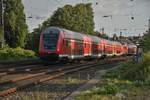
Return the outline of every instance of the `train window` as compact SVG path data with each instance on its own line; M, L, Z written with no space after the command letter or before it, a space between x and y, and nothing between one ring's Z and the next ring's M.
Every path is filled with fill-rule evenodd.
M51 51L56 50L59 36L59 31L60 33L59 29L55 28L46 28L43 32L43 45L46 50L53 50Z
M47 33L45 34L44 32L43 36L44 48L47 50L56 50L58 39L59 34L52 33L52 34Z
M70 41L68 40L66 40L66 47L70 47Z

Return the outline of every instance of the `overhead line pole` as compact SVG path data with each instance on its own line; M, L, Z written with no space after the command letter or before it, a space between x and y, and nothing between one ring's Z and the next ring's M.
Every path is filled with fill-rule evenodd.
M150 19L147 21L149 22L148 29L149 35L150 33Z
M0 22L1 30L2 34L1 35L0 48L3 48L4 46L4 7L3 0L1 0L0 3L0 9L1 17Z

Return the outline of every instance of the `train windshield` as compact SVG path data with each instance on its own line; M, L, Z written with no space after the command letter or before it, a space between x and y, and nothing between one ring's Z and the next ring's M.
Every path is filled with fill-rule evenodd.
M55 51L57 49L57 45L59 34L59 30L53 29L47 29L46 31L45 29L43 36L44 48L47 50Z

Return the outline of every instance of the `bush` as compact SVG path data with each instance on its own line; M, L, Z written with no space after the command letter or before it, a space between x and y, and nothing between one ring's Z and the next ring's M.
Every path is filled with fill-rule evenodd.
M25 50L26 49L32 50L37 53L39 52L39 46L40 34L38 33L29 33L26 38Z
M126 70L126 71L123 76L125 77L123 78L134 80L142 80L143 81L150 80L150 52L146 53L143 55L143 57L141 63L137 64L132 63L134 64L130 64L132 65L130 69Z
M132 63L130 62L123 62L121 63L116 67L108 71L107 72L104 76L104 77L109 78L115 79L113 78L122 79L123 78L123 74L126 73L127 70L131 69Z
M143 55L143 57L141 63L138 64L133 62L128 62L120 64L118 67L107 72L107 75L106 73L105 77L112 78L124 79L133 80L138 80L145 81L150 80L150 52L146 53Z
M0 60L15 60L29 58L34 58L35 56L35 52L34 52L30 50L25 50L21 48L13 48L15 49L11 48L6 48L4 49L0 49Z

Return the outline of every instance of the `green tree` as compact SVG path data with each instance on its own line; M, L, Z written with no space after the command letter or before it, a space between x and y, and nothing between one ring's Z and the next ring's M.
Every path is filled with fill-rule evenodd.
M141 45L143 49L144 52L146 52L150 51L150 32L147 32L143 37L141 41Z
M91 4L78 4L75 6L67 5L63 6L65 7L59 8L55 11L51 17L50 17L40 25L39 26L39 27L34 29L34 30L31 34L27 36L26 43L26 48L31 49L35 51L39 51L35 48L38 48L39 38L39 34L40 36L41 31L47 27L51 26L55 26L68 29L71 30L84 33L87 34L95 34L94 29L93 11ZM33 41L37 40L36 41L36 42Z
M71 29L73 28L75 23L74 24L75 19L75 15L73 15L73 11L74 13L73 8L71 5L67 5L62 8L58 8L51 17L50 24L50 26L56 26L64 28Z
M44 29L49 26L56 26L64 28L75 31L80 32L87 34L94 34L94 23L93 16L94 18L93 13L94 15L93 10L91 4L78 4L75 6L67 5L63 6L65 7L59 8L54 12L52 16L47 19L47 20L42 23L42 25L35 29L34 32L37 33L37 32L39 33Z
M24 12L24 7L21 0L4 0L5 8L4 16L5 28L5 40L7 44L11 47L24 47L24 44L27 31L28 33L27 29L26 20Z
M109 36L106 34L100 34L97 36L105 39L109 39Z
M118 39L118 38L117 34L113 34L112 40L117 41Z

